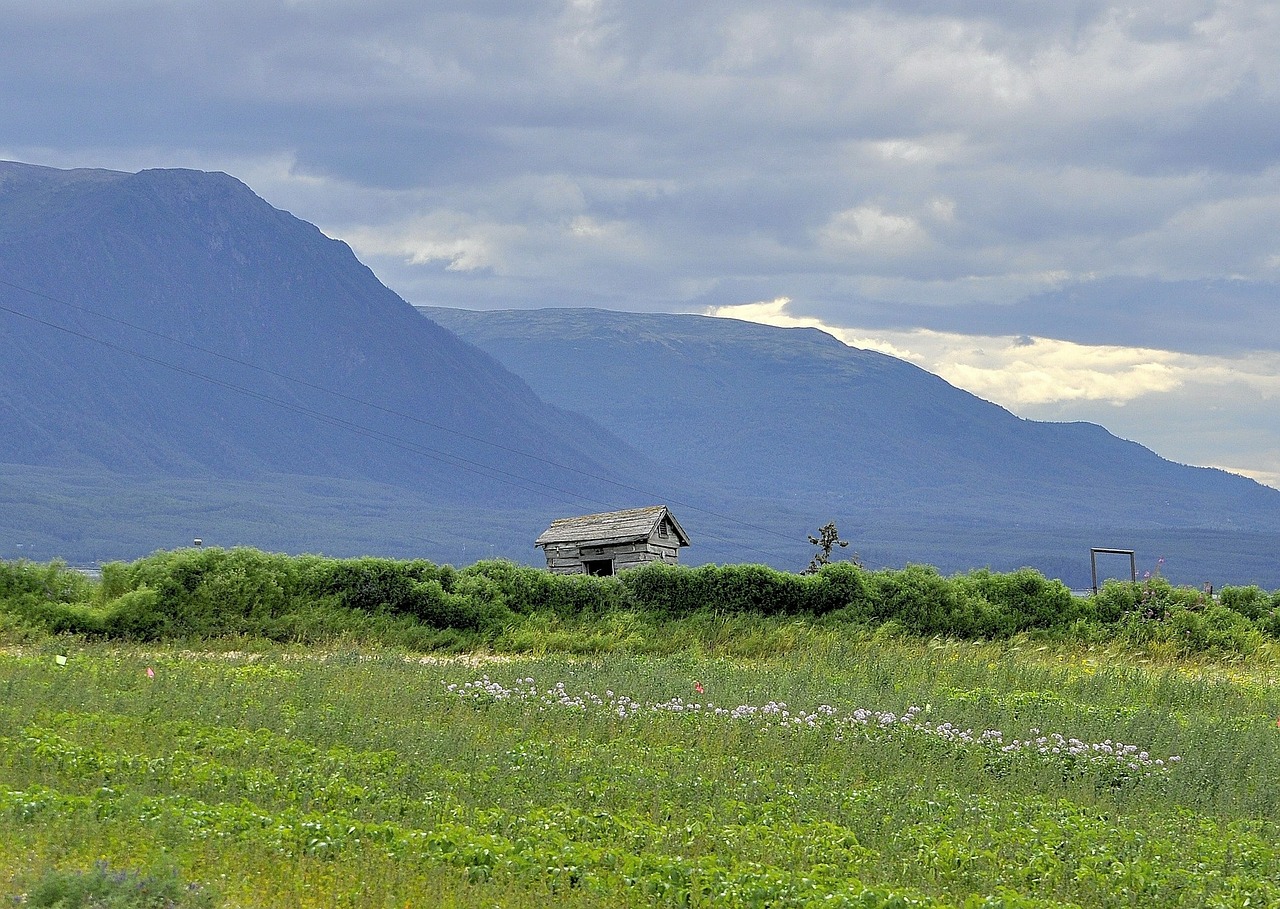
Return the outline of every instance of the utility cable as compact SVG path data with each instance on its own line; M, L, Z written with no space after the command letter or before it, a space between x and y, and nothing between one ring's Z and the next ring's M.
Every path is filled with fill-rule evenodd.
M410 414L261 366L90 308L0 278L0 285L76 310L249 369L403 419L535 461L650 498L664 499L645 489L524 451ZM794 539L778 531L677 499L666 499L671 504L793 543ZM576 496L583 501L594 501L581 496Z
M567 504L578 502L613 509L613 504L456 455L419 445L380 431L202 373L0 304L0 310L118 352L281 408L465 471ZM446 432L565 470L652 497L651 492L495 443L281 373L100 313L0 279L0 284L107 320L266 374ZM670 500L673 504L793 542L783 534L677 500ZM704 532L707 537L770 557L776 554L716 534Z
M428 458L453 467L479 474L487 479L505 482L529 492L572 496L591 504L607 504L542 482L445 452L419 445L320 411L278 398L121 346L109 341L21 312L0 304L0 310L179 373L323 422ZM545 491L533 489L521 483L528 483L545 487Z

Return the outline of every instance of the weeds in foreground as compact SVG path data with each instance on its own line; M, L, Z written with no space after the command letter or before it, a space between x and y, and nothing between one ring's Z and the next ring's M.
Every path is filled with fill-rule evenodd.
M495 906L962 906L1263 905L1280 903L1280 788L1272 780L1280 758L1280 690L1274 669L1247 663L1193 663L1083 645L989 644L813 636L780 657L742 659L697 649L665 656L619 653L447 657L343 646L322 651L245 641L238 651L122 646L54 638L0 652L0 865L33 882L50 867L173 868L182 879L209 886L231 906L278 907Z
M39 878L24 898L18 898L17 904L35 909L212 909L216 904L210 892L196 885L185 885L175 873L144 874L127 870L113 870L105 861L97 861L89 871L49 871Z

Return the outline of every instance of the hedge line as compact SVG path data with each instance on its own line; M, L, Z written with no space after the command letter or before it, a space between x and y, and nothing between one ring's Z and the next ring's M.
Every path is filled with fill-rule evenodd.
M868 572L851 563L834 563L811 575L792 574L757 565L683 567L653 564L609 578L557 574L505 561L482 561L462 569L416 560L278 555L255 550L209 548L159 552L134 562L105 565L100 583L90 581L57 563L0 562L0 608L15 619L46 630L144 641L245 635L277 640L318 640L340 634L383 640L394 630L400 639L438 645L450 639L480 641L537 614L581 619L625 610L671 619L705 612L804 617L894 629L909 634L995 640L1028 631L1056 631L1084 637L1122 636L1137 641L1174 641L1182 650L1248 650L1280 634L1280 591L1269 594L1255 587L1225 588L1214 602L1197 590L1172 587L1158 577L1139 584L1111 582L1094 598L1077 598L1062 584L1028 568L1002 574L981 570L946 578L927 566Z

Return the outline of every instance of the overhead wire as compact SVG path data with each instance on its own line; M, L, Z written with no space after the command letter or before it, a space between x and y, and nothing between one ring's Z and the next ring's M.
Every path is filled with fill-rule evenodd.
M568 504L573 501L611 508L613 504L480 462L407 441L380 431L202 373L0 304L0 310L106 347L116 351L262 401L457 468ZM266 375L471 441L651 498L664 498L651 491L475 435L268 368L42 292L0 277L0 285L104 320ZM792 542L793 538L777 531L685 501L667 498L668 503L747 529ZM767 556L775 554L732 539L703 531L707 537Z
M578 495L541 482L458 456L406 441L374 429L248 388L161 359L28 314L0 304L0 310L29 320L162 367L274 405L394 446L467 471L479 473L489 479L501 479L495 474L507 477L504 481L530 492L561 495ZM541 491L521 485L522 481L547 488ZM585 502L602 503L583 496L576 496Z

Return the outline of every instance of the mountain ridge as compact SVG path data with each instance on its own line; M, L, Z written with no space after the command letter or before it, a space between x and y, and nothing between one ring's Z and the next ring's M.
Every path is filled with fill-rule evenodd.
M181 171L143 171L136 175L98 176L88 205L72 206L72 217L47 206L33 236L64 243L62 256L49 256L45 243L7 235L0 244L0 276L16 284L14 272L27 272L21 284L36 290L43 298L6 289L7 298L51 321L157 359L180 360L225 382L261 389L298 406L321 403L307 382L351 397L355 389L387 410L402 410L439 423L463 420L466 410L488 407L494 419L487 437L511 448L517 443L536 451L542 440L559 430L587 441L600 432L579 417L546 408L523 382L434 322L423 322L408 304L380 284L344 242L324 237L317 228L269 206L232 177ZM91 355L88 340L75 339L83 353L77 369L93 371L99 393L113 369L155 380L149 367ZM33 334L47 329L10 324L8 340L30 358L56 355L32 342ZM573 453L603 468L613 453L590 453L587 444ZM13 460L18 439L12 436L4 454ZM91 263L89 268L68 268L72 258ZM49 298L88 308L70 311ZM265 371L288 374L294 386ZM427 394L421 385L424 374L433 385ZM294 422L293 431L306 431L305 423ZM292 453L274 466L288 466ZM198 409L197 394L187 398Z
M587 419L547 404L490 356L422 317L359 262L348 245L269 205L233 177L189 171L69 172L0 163L0 304L26 317L0 312L0 336L9 355L0 360L0 463L147 478L180 476L196 484L268 476L314 476L393 485L427 493L464 524L469 503L499 502L543 516L565 510L564 500L609 500L643 458Z
M551 402L586 414L643 452L662 448L696 477L713 477L720 488L777 512L805 506L814 528L831 514L891 561L930 560L951 568L1002 563L1002 552L1028 551L1021 543L1035 529L1050 527L1074 547L1094 545L1117 546L1110 533L1150 539L1163 535L1197 573L1213 568L1177 541L1192 528L1204 533L1270 533L1280 520L1280 491L1219 469L1179 465L1096 424L1041 422L1023 419L911 364L878 352L856 349L817 329L781 328L706 316L569 309L474 311L419 306L423 312L494 355ZM930 526L953 527L957 536L972 535L972 528L1004 528L988 555L960 543L940 549ZM654 375L677 392L658 400L649 391ZM1058 560L1047 544L1031 564L1045 565ZM896 527L901 541L875 536L880 525Z
M1026 422L901 360L849 347L816 329L784 329L691 316L574 310L486 314L439 310L430 319L383 285L344 243L264 201L231 175L160 169L131 174L0 163L0 307L0 420L0 557L130 558L197 537L218 545L464 560L490 554L538 562L532 540L551 518L661 502L672 506L693 538L691 561L759 561L798 569L808 562L807 534L834 517L873 567L922 560L950 570L1030 564L1050 573L1077 571L1080 548L1138 539L1168 548L1170 570L1211 571L1218 581L1280 584L1275 558L1280 495L1216 470L1181 467L1093 426Z

